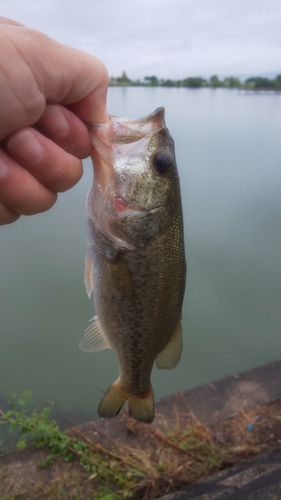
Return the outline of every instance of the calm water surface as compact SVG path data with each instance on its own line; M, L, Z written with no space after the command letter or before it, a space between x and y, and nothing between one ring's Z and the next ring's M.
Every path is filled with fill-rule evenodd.
M152 378L156 399L177 391L187 389L223 376L254 367L281 357L281 140L281 96L239 96L236 90L136 88L110 88L108 102L110 114L134 117L144 116L159 106L165 106L167 124L175 140L178 166L181 179L188 272L183 314L184 351L181 362L175 370L168 372L154 370ZM5 397L28 390L33 393L33 404L52 399L62 410L83 412L84 418L96 417L96 408L104 390L117 378L118 370L115 353L108 350L93 354L80 351L77 346L95 310L85 294L83 279L84 257L87 252L84 210L85 197L92 180L92 167L88 159L85 163L85 175L78 185L69 192L61 195L57 204L50 212L32 217L23 217L13 225L0 228L0 297L1 303L0 330L0 392Z

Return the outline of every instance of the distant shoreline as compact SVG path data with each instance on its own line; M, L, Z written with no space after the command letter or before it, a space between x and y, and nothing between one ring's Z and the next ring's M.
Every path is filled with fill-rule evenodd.
M281 74L279 74L273 79L258 76L248 78L242 83L239 78L231 76L220 80L218 76L214 75L207 79L200 77L189 77L181 80L161 79L154 75L145 77L141 80L131 80L124 71L120 77L111 77L110 79L109 86L125 87L129 86L138 87L180 87L197 89L200 88L220 88L239 89L243 91L259 91L263 92L270 91L273 93L281 93Z

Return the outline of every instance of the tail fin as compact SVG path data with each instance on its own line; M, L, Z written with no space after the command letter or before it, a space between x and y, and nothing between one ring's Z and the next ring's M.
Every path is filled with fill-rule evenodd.
M152 388L151 386L148 396L144 398L133 396L129 399L128 403L129 411L129 415L139 421L147 423L151 423L154 419L154 397Z
M122 408L124 404L129 397L127 392L123 390L118 378L109 388L105 394L100 402L98 409L98 415L102 418L112 418L117 416Z
M142 422L151 423L154 418L154 399L152 387L150 389L148 396L144 397L131 396L122 386L119 379L111 385L103 397L98 408L98 415L102 418L112 418L117 416L125 403L128 399L129 415L137 420Z

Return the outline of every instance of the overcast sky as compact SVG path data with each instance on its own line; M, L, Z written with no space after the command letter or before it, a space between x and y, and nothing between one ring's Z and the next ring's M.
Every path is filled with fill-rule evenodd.
M107 65L110 75L119 76L125 69L129 77L135 79L154 74L159 77L181 79L190 76L209 76L215 74L222 76L239 75L256 75L268 72L281 73L281 0L1 0L0 15L11 18L42 31L62 42L92 53L101 59Z

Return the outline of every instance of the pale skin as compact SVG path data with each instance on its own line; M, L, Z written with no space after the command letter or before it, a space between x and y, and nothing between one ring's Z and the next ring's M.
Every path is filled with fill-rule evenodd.
M82 159L88 157L91 151L91 142L85 122L105 123L109 120L106 108L106 98L108 82L108 73L102 62L90 55L78 50L56 42L42 33L26 27L14 21L0 17L0 192L0 225L13 223L22 215L31 215L48 210L56 201L58 193L68 190L76 184L82 175Z

